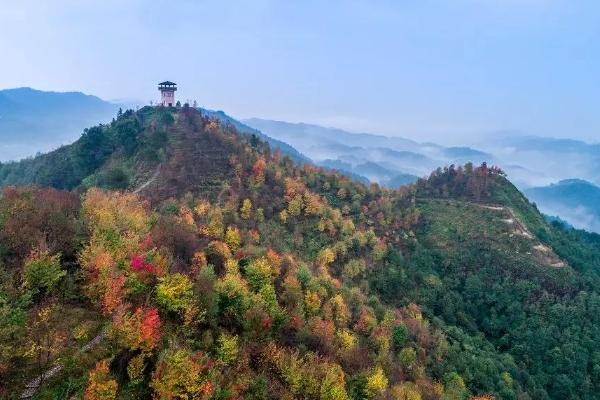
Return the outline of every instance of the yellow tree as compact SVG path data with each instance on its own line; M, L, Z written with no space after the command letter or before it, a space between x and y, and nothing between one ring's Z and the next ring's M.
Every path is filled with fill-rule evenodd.
M210 371L210 362L206 357L199 353L195 354L185 349L170 349L163 352L159 360L151 381L150 386L154 391L154 399L161 400L188 399L195 399L200 400L210 398L214 390L214 386L207 376Z
M89 374L89 382L84 395L84 400L112 400L116 399L118 387L116 380L110 378L108 362L104 360L97 363L94 369Z
M240 209L240 214L243 219L247 220L251 218L252 214L252 203L250 199L244 199L242 203L242 205Z

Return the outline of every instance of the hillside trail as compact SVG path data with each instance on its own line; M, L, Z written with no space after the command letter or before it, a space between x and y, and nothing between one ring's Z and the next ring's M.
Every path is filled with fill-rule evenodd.
M160 173L162 164L159 164L152 176L145 182L143 183L132 192L135 194L137 194L146 188L157 179Z
M19 398L22 399L31 399L35 395L42 384L49 379L61 372L64 366L60 364L55 365L26 384L24 389ZM89 342L81 348L80 347L79 353L85 353L90 351L98 345L106 336L106 331L103 331L100 333Z
M443 202L447 204L464 204L483 209L505 213L505 218L500 219L502 222L512 227L512 231L511 236L516 235L521 236L533 242L531 247L536 256L544 263L552 267L558 268L565 267L567 264L556 254L552 248L543 244L537 238L519 218L511 207L499 205L491 205L472 202L446 199L432 199L439 202Z
M502 219L503 222L510 225L515 224L515 234L518 234L532 240L536 237L532 234L529 230L519 219L514 212L512 208L503 206L487 205L475 203L469 203L478 207L491 210L496 211L506 212L509 216L509 218Z

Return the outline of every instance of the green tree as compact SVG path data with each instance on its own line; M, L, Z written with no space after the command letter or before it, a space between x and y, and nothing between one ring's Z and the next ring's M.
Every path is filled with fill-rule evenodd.
M398 350L402 348L406 342L408 338L408 333L407 329L405 325L402 324L395 327L394 328L392 333L392 337L394 348Z
M238 337L236 336L223 333L219 338L217 342L218 347L217 350L217 359L225 365L232 365L235 361L237 359L239 350Z
M398 357L400 362L401 366L406 369L411 369L414 365L416 363L417 357L416 351L412 348L403 348L400 352Z
M461 376L454 372L445 374L444 379L444 392L442 400L463 400L467 398L468 394L465 383Z
M179 273L168 275L159 279L159 283L156 288L156 298L160 306L169 311L174 312L181 312L185 311L191 307L194 301L193 284L187 276Z
M61 269L60 260L60 254L50 255L48 251L34 250L25 262L23 272L24 286L34 292L51 292L54 288L67 273Z

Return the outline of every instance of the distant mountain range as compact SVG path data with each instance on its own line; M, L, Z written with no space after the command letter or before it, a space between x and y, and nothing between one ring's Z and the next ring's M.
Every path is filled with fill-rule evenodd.
M33 155L37 152L42 152L50 150L61 144L69 143L77 139L85 128L101 122L108 122L116 115L119 105L104 101L97 97L77 92L62 93L41 91L28 88L0 90L0 161L13 160Z
M438 167L451 164L463 164L470 161L476 163L485 161L492 162L495 158L490 154L468 147L446 147L430 143L419 143L409 139L362 133L353 133L338 129L302 123L292 123L254 118L242 121L246 124L261 131L267 135L288 143L320 165L354 173L366 177L371 181L394 187L414 182L419 177L427 176L433 170Z
M528 198L537 203L540 211L552 216L556 215L567 221L575 227L583 228L591 231L600 232L600 187L584 180L576 179L568 179L548 186L525 189L525 193Z

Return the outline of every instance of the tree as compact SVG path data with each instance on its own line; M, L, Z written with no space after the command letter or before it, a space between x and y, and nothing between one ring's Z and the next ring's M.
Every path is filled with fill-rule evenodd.
M225 241L231 250L233 252L237 251L241 244L241 240L239 231L237 228L229 226L226 231L225 236Z
M138 307L134 313L128 312L121 310L114 315L111 331L111 335L117 344L133 352L138 350L144 353L149 353L157 347L161 336L160 331L161 323L157 308L146 308Z
M373 399L383 393L387 388L388 380L384 373L383 369L380 367L376 367L372 373L367 378L365 389L367 395L369 399Z
M240 210L241 217L246 220L250 219L252 214L252 203L250 199L244 199L241 207Z
M412 369L417 359L416 351L412 348L403 348L400 352L398 357L401 366L406 369Z
M321 299L318 293L311 291L307 291L304 298L304 309L308 316L316 315L319 311L321 306Z
M264 183L265 179L265 171L267 166L265 158L261 155L254 164L252 168L252 172L254 180L255 181L257 185L262 185Z
M467 397L468 393L464 382L461 376L455 372L445 374L444 379L444 393L442 399L445 400L463 400Z
M296 216L296 217L300 215L304 206L304 202L302 196L300 195L296 195L291 201L290 199L288 206L287 211L289 215Z
M351 280L362 275L366 270L366 262L361 259L353 259L346 263L343 268L342 275L344 279Z
M324 375L321 382L320 394L319 399L322 400L347 400L348 396L345 387L345 375L341 367L336 364L330 364L322 367Z
M26 261L23 270L24 286L29 289L35 292L51 292L58 283L67 273L61 269L60 260L60 254L50 255L47 250L34 249Z
M213 237L219 239L223 237L224 226L223 221L223 215L221 209L217 207L209 209L211 210L208 213L208 234ZM198 207L196 207L196 212L199 212Z
M284 225L287 222L288 218L288 214L287 210L283 209L279 214L279 218L280 220Z
M404 382L394 386L391 390L392 400L421 400L422 398L420 393L416 385L410 382Z
M350 316L348 308L343 298L339 293L329 300L326 304L324 308L324 314L326 317L330 317L335 324L339 328L343 328L347 326ZM330 316L327 314L331 314Z
M406 342L408 338L408 333L407 329L405 325L402 324L397 326L393 328L392 336L393 344L395 349L399 349L403 347Z
M304 206L305 204L304 211L305 215L310 216L316 216L321 215L324 209L324 205L319 196L308 191L305 191L304 196Z
M159 283L156 288L156 296L158 304L163 308L168 311L179 313L183 313L190 310L193 307L194 301L193 285L191 281L187 276L180 273L176 273L159 278Z
M9 262L9 266L19 266L37 248L42 248L52 254L60 253L67 258L73 257L77 248L77 241L75 237L79 225L78 217L80 205L79 197L73 193L66 192L53 189L5 187L2 191L0 198L0 241L5 255L14 256L14 260L5 258L4 262Z
M246 282L237 274L228 272L225 276L216 283L215 288L217 295L217 300L219 312L223 324L240 325L244 322L244 316L250 305L250 294Z
M270 262L266 257L262 257L252 261L246 268L245 275L247 281L250 287L253 291L257 292L264 286L269 284L273 281L275 274Z
M239 350L238 337L223 333L218 339L217 356L218 360L225 365L232 365L235 361L237 359Z
M89 382L84 394L84 400L112 400L116 399L118 387L116 380L112 379L109 372L108 362L104 360L97 363L95 367L89 374Z
M159 360L151 381L150 386L154 391L154 398L162 400L181 399L195 399L200 400L210 398L214 390L214 386L209 379L211 364L210 360L201 353L193 353L186 349L168 349L162 353Z
M327 247L320 251L317 257L317 264L320 266L326 267L328 266L335 261L336 257L335 253L331 248Z

